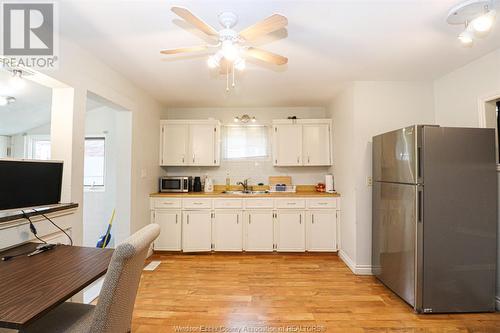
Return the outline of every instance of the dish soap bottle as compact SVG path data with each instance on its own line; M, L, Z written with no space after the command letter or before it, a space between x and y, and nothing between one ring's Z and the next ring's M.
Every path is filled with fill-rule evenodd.
M213 192L214 188L213 186L213 182L211 178L210 179L208 175L206 175L205 182L204 192L208 192L209 193Z
M230 188L231 184L230 183L230 179L229 172L227 172L226 175L226 191L230 191L231 190Z

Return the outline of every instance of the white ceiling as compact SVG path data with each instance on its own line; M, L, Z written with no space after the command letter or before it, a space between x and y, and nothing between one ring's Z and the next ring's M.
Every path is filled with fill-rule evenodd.
M33 128L50 123L51 115L51 108L52 90L31 81L25 80L26 86L21 89L14 89L9 83L11 76L10 72L4 70L0 70L0 96L11 96L17 98L15 103L4 106L0 106L0 135L11 135L21 133Z
M78 43L143 88L167 106L238 106L327 105L341 85L354 80L432 80L493 50L500 47L500 23L487 38L480 40L471 48L463 48L456 38L461 28L446 25L447 11L460 0L365 0L295 1L278 0L170 1L68 0L60 3L61 32ZM204 36L177 18L169 9L173 4L187 7L208 23L219 29L217 14L223 11L233 11L241 17L235 29L240 30L276 12L289 17L288 33L281 31L268 38L257 41L255 45L289 57L289 63L284 68L250 64L245 72L237 75L237 88L229 93L225 93L225 78L209 70L206 64L207 55L191 56L164 56L159 54L160 49L204 44ZM287 34L287 38L277 38Z

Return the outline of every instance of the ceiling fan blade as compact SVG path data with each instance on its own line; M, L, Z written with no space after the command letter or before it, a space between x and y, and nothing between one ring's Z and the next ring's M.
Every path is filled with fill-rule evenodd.
M186 8L182 7L172 7L171 10L177 15L193 25L202 31L206 34L210 36L218 36L218 31L203 21L192 13Z
M269 17L245 29L239 33L240 37L241 37L248 41L255 39L261 36L272 32L280 29L284 27L288 24L288 20L285 16L278 14L274 14Z
M287 64L288 60L289 59L285 57L271 52L256 48L252 47L249 47L246 52L246 55L250 56L263 61L277 65L282 65Z
M168 49L160 51L161 54L166 54L166 55L183 53L194 52L206 50L209 47L205 46L195 46L193 47L187 47L172 49Z

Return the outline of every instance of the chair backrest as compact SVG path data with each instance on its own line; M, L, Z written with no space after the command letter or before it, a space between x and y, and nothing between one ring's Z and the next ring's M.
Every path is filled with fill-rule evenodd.
M130 332L132 315L137 292L146 256L152 243L158 236L160 232L160 227L156 224L150 224L132 235L122 243L115 248L100 294L95 310L91 327L89 332L98 333L123 333Z

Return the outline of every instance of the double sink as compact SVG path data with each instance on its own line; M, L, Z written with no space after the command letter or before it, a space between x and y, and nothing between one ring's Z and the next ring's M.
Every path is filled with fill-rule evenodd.
M223 191L222 194L233 195L257 195L268 194L271 192L267 191L252 191L248 190L246 191Z

